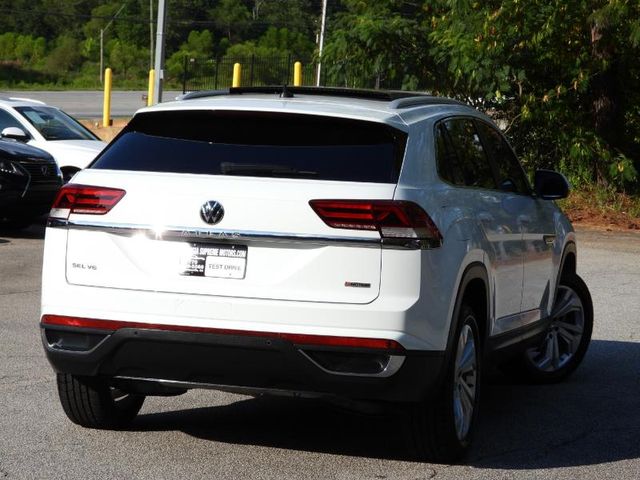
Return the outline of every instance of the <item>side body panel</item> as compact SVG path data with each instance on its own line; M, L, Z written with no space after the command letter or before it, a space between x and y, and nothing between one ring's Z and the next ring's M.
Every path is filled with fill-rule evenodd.
M464 273L471 264L482 264L489 274L489 295L494 296L494 269L486 252L492 247L477 218L477 206L474 200L478 192L450 186L439 179L436 169L433 130L434 121L428 120L411 126L407 151L413 155L406 158L394 198L398 200L410 200L420 205L430 216L442 234L444 244L439 248L421 251L420 295L412 310L414 322L418 325L422 336L439 339L441 350L446 347L459 288L463 280ZM517 273L521 286L522 278L522 258ZM496 314L491 310L489 322Z
M425 330L438 330L441 337L449 328L459 287L465 269L474 262L483 264L488 273L489 309L488 329L490 336L507 333L532 324L548 316L552 306L564 248L568 241L575 241L571 225L553 202L537 199L533 196L481 189L454 187L440 180L437 173L434 148L433 127L443 115L412 125L409 139L416 141L413 162L405 162L395 198L415 201L427 211L443 234L444 244L439 250L423 252L422 287L420 299L429 303L420 308L429 314L425 321ZM438 293L429 297L429 287ZM487 121L486 117L478 114L477 118Z

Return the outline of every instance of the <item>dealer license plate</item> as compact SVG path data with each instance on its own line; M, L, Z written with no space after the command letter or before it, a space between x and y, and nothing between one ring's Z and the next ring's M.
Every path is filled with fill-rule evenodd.
M247 246L239 245L229 245L211 244L191 243L191 256L185 259L182 269L181 275L190 276L198 276L220 278L242 279L245 277L248 251Z

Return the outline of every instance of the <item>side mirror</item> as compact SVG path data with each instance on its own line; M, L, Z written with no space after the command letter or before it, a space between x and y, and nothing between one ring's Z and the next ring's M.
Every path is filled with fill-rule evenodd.
M8 127L3 129L0 135L3 138L7 138L16 140L22 142L27 142L30 138L28 134L27 134L21 129L17 127Z
M534 181L534 190L537 196L543 199L552 200L562 199L568 197L570 186L565 176L555 171L540 169L535 172Z

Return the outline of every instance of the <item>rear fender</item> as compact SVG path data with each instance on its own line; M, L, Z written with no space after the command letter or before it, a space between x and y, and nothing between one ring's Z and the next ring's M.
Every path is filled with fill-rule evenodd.
M483 343L490 330L490 318L491 304L490 297L489 279L486 266L481 261L474 261L467 265L462 272L453 307L447 345L447 352L451 353L453 349L454 336L459 322L459 317L467 289L470 283L475 280L479 280L483 282L485 289L485 296L484 303L486 307L485 312L473 311L479 317L477 320L484 323L484 330Z

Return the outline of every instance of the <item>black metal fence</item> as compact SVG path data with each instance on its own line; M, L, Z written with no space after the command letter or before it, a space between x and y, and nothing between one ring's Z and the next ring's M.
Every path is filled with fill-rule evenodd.
M182 81L183 92L206 90L216 90L232 86L234 63L241 63L241 86L288 85L293 85L294 63L299 60L302 64L302 85L315 85L316 73L316 64L304 59L299 59L289 55L273 57L259 57L254 55L242 58L238 57L199 61L185 57L183 66Z

